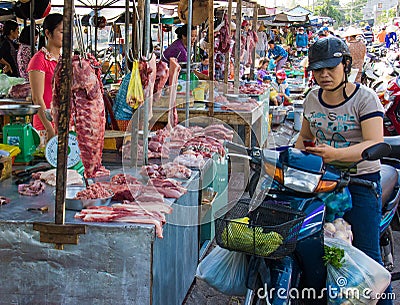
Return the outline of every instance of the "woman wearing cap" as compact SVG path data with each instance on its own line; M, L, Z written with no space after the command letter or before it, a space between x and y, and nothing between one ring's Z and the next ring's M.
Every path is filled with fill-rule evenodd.
M350 27L343 35L344 38L346 38L347 43L352 59L352 67L359 70L356 77L355 82L359 83L361 82L361 78L364 61L364 59L366 52L366 46L362 40L358 39L357 40L358 36L363 35L362 31L352 27Z
M333 163L346 166L360 160L362 151L368 147L383 141L383 118L384 110L374 91L362 85L349 82L348 75L351 69L352 58L346 43L339 38L331 36L317 41L309 49L309 63L308 70L312 71L319 86L309 92L304 102L304 119L296 147L322 157L326 163ZM378 262L382 264L379 241L379 228L381 215L380 161L363 161L357 165L356 172L351 175L362 179L372 181L376 187L372 189L365 186L350 184L349 188L352 199L352 209L344 214L344 219L350 223L354 237L353 245ZM304 147L303 140L312 140L316 142L316 147ZM381 299L377 304L393 304L390 300ZM324 280L318 288L325 288ZM390 285L386 292L391 290Z
M270 40L268 43L269 48L268 53L268 58L274 57L273 58L275 62L276 66L275 70L277 71L283 68L288 58L288 54L285 49L281 46L280 45L276 45L274 41Z

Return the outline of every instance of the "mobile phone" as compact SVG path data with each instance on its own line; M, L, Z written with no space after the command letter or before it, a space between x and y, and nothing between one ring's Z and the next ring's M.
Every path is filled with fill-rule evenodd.
M315 143L316 145L315 141L311 140L303 140L303 143L304 147L315 147Z

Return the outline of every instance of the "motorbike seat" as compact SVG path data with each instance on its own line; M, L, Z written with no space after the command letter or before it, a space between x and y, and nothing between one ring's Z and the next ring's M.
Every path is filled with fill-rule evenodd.
M382 205L384 206L388 203L391 198L393 191L393 190L397 183L398 179L398 174L397 170L393 167L382 163L381 168L381 174L382 196Z

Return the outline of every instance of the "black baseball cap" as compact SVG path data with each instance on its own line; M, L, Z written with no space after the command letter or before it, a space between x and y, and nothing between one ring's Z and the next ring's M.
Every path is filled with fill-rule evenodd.
M308 60L309 58L309 64L307 70L310 71L318 69L327 68L331 68L337 66L342 61L344 56L351 56L350 52L346 43L342 40L334 36L318 39L309 49Z

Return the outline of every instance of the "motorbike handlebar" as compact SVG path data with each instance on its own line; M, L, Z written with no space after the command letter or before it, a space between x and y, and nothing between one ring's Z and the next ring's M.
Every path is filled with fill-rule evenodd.
M362 179L353 177L351 177L349 183L350 184L355 185L364 186L368 188L372 189L376 187L376 183L372 181Z

